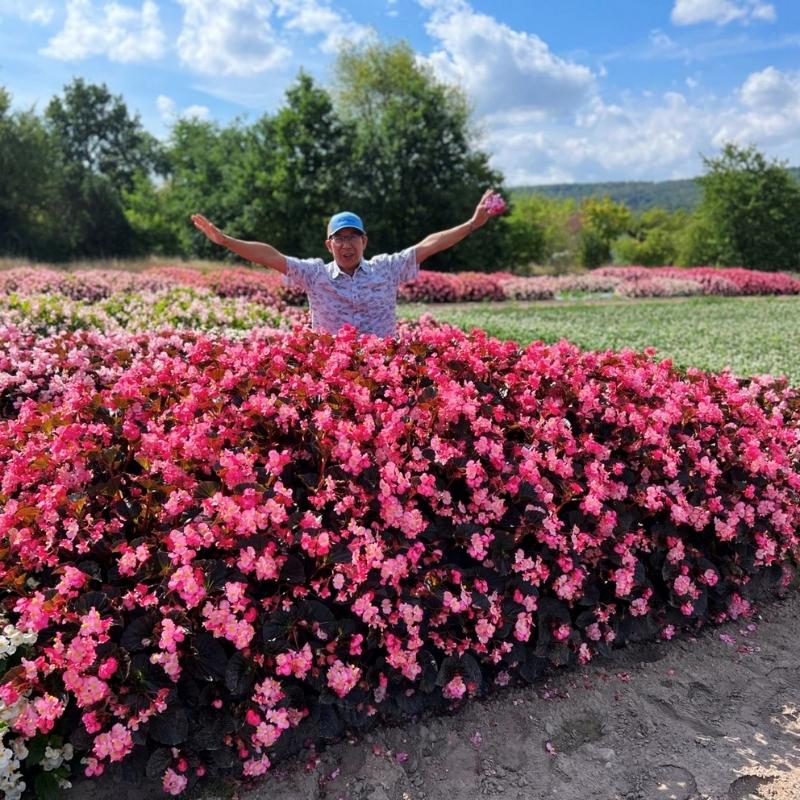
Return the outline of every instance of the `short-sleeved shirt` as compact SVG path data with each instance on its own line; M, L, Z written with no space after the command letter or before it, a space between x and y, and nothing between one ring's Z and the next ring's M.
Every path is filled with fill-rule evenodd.
M351 276L340 269L335 261L326 263L321 259L299 259L286 257L287 270L283 280L285 286L305 291L308 296L311 315L312 329L335 334L345 324L353 325L362 333L369 333L384 337L395 335L397 290L400 283L414 279L420 271L413 246L398 253L377 255L368 260L364 258Z

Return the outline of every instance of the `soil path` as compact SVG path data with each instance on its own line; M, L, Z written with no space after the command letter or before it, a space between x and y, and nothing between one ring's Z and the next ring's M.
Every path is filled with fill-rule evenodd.
M314 763L293 762L254 787L239 789L241 800L493 800L800 800L800 592L763 608L755 619L708 629L700 638L633 646L579 671L562 672L536 686L507 690L489 700L473 702L450 716L428 719L397 728L380 727L357 742L344 742L328 748ZM110 783L83 782L68 793L70 800L90 800L113 796L118 800L159 796L150 789Z

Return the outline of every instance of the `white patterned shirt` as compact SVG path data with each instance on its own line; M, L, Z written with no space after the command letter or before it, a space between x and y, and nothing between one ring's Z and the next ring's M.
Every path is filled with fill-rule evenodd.
M363 333L368 333L383 337L394 336L396 332L396 305L398 284L414 279L419 272L415 249L411 247L394 254L379 254L368 260L364 258L351 276L340 269L334 260L326 264L322 259L306 259L286 258L287 270L283 280L284 286L307 292L311 314L312 329L335 334L347 322Z

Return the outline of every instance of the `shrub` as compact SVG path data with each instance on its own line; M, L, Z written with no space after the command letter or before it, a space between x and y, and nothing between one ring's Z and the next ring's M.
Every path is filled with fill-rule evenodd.
M693 280L653 276L622 282L616 287L615 292L618 296L639 298L648 297L667 297L690 296L703 294L703 286L698 282Z
M176 794L202 774L256 775L304 744L456 702L513 679L533 680L549 664L583 663L617 644L745 614L760 591L787 585L800 553L800 395L780 381L677 370L648 353L584 353L566 342L525 347L448 327L403 325L399 338L387 342L346 329L337 338L298 328L284 334L261 329L239 342L190 332L163 336L73 333L40 340L11 327L0 332L0 582L5 613L19 636L37 637L8 656L0 694L16 740L33 744L66 733L88 775L132 760Z
M159 291L121 292L93 302L74 300L56 293L0 296L0 323L9 324L42 335L50 335L65 330L92 329L109 332L159 330L163 328L192 329L206 331L245 331L257 326L288 327L288 318L298 318L298 313L285 311L280 315L273 307L253 302L244 297L219 297L207 289L181 286Z
M502 281L500 285L505 299L514 300L549 300L554 298L557 284L556 279L547 277L516 277Z

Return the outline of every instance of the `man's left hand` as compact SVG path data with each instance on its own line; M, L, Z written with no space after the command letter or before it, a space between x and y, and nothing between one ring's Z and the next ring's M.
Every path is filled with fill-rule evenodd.
M493 191L490 187L483 195L477 206L473 215L470 221L470 226L472 230L476 229L483 226L487 222L491 215L487 207L486 202L493 195Z

